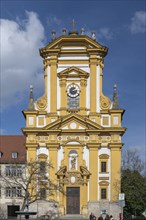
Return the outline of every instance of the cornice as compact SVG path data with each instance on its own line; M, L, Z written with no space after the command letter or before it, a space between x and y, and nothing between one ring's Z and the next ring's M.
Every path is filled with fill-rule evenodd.
M109 143L108 145L110 149L119 148L123 148L121 147L125 144L121 143Z
M54 149L59 148L60 144L58 143L47 143L46 146L50 149Z
M111 109L110 108L109 113L119 113L123 115L125 111L124 109Z
M22 112L25 118L26 118L26 115L37 115L39 111L37 110L23 110Z
M22 112L25 118L26 118L26 115L47 115L47 112L42 110L41 111L37 110L23 110Z
M41 134L55 133L59 133L63 130L59 129L55 129L51 130L51 129L46 130L42 128L35 128L37 127L33 128L32 127L30 128L23 128L21 129L23 133L23 134L27 135L25 134L36 134L34 135Z
M96 143L87 143L87 147L90 149L95 150L97 150L99 147L100 149L101 143L98 143L94 142Z
M40 56L43 56L41 57L46 58L48 55L54 53L52 54L67 53L73 53L73 51L65 51L65 52L61 50L61 47L65 45L66 46L74 45L78 44L81 46L86 46L87 49L83 52L90 53L97 53L103 55L101 56L106 56L107 52L108 52L108 48L104 46L103 46L89 37L84 35L70 35L66 36L61 36L52 42L47 45L43 48L40 48ZM82 50L74 52L78 53L82 52ZM90 44L90 48L89 46Z

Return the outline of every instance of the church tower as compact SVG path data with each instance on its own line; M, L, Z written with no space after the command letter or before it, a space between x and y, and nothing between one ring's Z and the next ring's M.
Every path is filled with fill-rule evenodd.
M44 83L45 87L43 96L35 101L33 97L33 87L30 88L30 96L28 109L23 111L26 119L26 127L22 129L26 137L26 141L27 157L28 161L32 160L37 160L38 157L46 160L52 163L54 168L48 171L49 178L64 189L65 194L59 193L54 194L53 197L46 197L46 201L57 201L59 211L63 214L81 214L86 216L91 212L97 215L103 213L114 214L116 218L120 212L120 208L118 204L118 198L120 191L120 177L121 155L121 149L123 144L121 138L126 129L121 126L122 118L124 110L119 107L116 86L114 86L113 101L103 94L102 83L104 63L104 59L108 52L108 48L99 44L96 40L95 32L91 38L86 36L83 29L80 35L74 28L67 34L65 29L60 37L56 38L56 33L52 32L52 42L40 49L40 55L43 59L44 67Z

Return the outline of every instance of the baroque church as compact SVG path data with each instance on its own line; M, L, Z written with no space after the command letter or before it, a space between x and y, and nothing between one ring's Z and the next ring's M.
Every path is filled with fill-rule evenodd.
M104 213L115 214L117 217L122 210L118 203L120 188L121 149L123 145L121 138L126 130L121 124L124 110L120 108L118 102L116 85L114 86L113 97L113 101L104 95L102 87L104 61L109 49L96 41L95 33L92 33L92 37L86 36L82 28L80 35L74 28L68 34L64 28L62 35L57 38L55 32L52 32L52 42L40 49L40 55L43 59L44 69L44 94L35 101L33 97L33 86L30 87L30 93L28 109L23 111L26 121L26 127L22 129L23 133L26 137L27 160L30 161L39 158L43 161L48 161L53 164L53 169L50 169L47 174L53 182L64 188L65 194L59 193L49 196L48 200L52 200L57 202L59 211L62 215L69 214L79 214L86 216L92 212L97 215Z

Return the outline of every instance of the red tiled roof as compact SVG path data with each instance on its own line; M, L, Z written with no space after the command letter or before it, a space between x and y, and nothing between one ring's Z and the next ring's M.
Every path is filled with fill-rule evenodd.
M26 155L25 140L26 140L25 136L21 135L0 135L0 152L2 152L2 157L0 159L0 163L13 163L17 162L20 163L24 163L26 160ZM13 159L12 156L12 152L16 152L18 153L18 157L17 159Z

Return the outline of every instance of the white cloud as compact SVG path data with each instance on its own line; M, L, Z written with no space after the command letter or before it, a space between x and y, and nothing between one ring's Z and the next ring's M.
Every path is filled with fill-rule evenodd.
M50 15L48 19L47 20L47 24L50 25L56 25L60 26L62 22L61 21L61 20L54 15Z
M44 70L43 69L42 61L39 55L39 48L43 46L43 41L45 37L44 34L44 28L39 19L36 13L32 12L26 12L26 19L24 20L17 19L16 21L11 20L1 19L1 63L1 100L2 108L6 108L12 105L15 105L24 99L25 93L29 89L29 85L32 84L38 89L42 86L43 73L39 72Z
M143 33L146 31L146 12L144 11L137 11L131 19L131 21L130 30L132 34Z
M105 38L107 40L111 40L113 38L113 34L111 30L109 30L111 29L107 27L103 27L99 29L99 32L97 32L97 38L101 39Z
M2 128L0 128L0 135L3 135L7 133L7 130Z
M101 27L103 28L99 28L96 32L95 30L96 36L96 40L98 41L99 39L99 41L103 40L101 41L105 40L109 40L113 39L113 33L109 27ZM92 32L94 32L88 29L86 32L85 30L85 34L92 38Z

